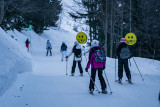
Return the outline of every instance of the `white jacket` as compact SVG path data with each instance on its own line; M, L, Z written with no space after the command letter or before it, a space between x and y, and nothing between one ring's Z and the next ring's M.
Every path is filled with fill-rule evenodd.
M73 58L73 60L76 61L81 61L82 60L82 56L81 58L77 58L74 53ZM77 44L76 49L81 49L81 51L81 52L86 50L85 49L85 48L82 47L82 49L81 46L82 45L78 45ZM68 58L73 54L72 50L68 56Z

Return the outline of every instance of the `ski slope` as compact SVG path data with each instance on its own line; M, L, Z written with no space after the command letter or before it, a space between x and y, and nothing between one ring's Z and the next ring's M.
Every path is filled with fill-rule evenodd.
M0 107L136 107L159 107L160 105L158 101L158 94L160 90L160 61L142 58L135 58L137 64L143 76L144 80L143 82L134 63L133 59L131 59L131 68L130 66L132 76L133 84L132 85L125 82L126 78L125 73L122 81L123 83L122 85L114 82L115 80L115 59L107 58L106 68L105 71L107 75L113 94L111 95L107 94L107 95L97 93L95 89L94 95L90 95L88 91L89 83L89 78L88 74L84 71L84 77L79 76L79 71L77 66L74 77L70 76L71 69L72 65L72 57L69 58L68 65L68 70L67 68L68 75L66 75L66 61L61 62L61 57L60 48L62 41L65 41L69 48L68 55L72 47L75 40L75 34L63 30L59 30L55 28L49 28L51 29L46 31L40 36L32 31L22 31L21 35L24 35L24 38L30 38L31 40L30 54L32 58L32 65L33 67L32 72L28 72L21 74L19 74L16 80L13 85L11 85L9 89L0 97ZM52 52L54 53L53 56L46 57L45 55L46 51L45 46L48 39L51 41L53 47ZM101 89L99 80L96 74L96 84L99 90ZM84 55L83 58L82 67L85 68L87 63ZM107 88L107 91L110 92L109 88Z

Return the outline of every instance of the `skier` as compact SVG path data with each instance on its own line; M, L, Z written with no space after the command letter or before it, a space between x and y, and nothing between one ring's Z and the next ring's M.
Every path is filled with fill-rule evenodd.
M66 57L67 46L64 41L63 43L62 41L62 43L61 47L60 52L62 52L61 62L62 60L63 62L63 58ZM67 62L67 59L66 60Z
M78 41L76 41L75 40L74 45L71 52L67 57L66 55L67 60L74 52L73 60L73 64L72 67L71 76L74 76L76 64L78 61L78 65L80 72L80 76L83 76L83 70L81 65L82 57L82 51L86 50L85 49L83 46L81 49L81 44L80 46Z
M28 38L27 39L25 42L26 46L29 52L29 46L30 42Z
M97 52L101 52L103 53L103 52L100 47L99 45L99 41L95 40L94 39L91 43L91 47L89 55L89 60L88 62L85 70L86 70L87 73L90 66L91 64L91 75L89 87L90 93L93 93L94 89L95 78L96 76L96 72L98 69L98 75L101 85L102 93L106 94L107 93L106 88L106 84L104 79L102 73L105 68L105 57L102 58L101 61L95 60L98 58L96 58L98 54L97 53ZM103 55L104 55L104 54L100 54Z
M52 51L51 53L52 46L49 40L47 40L46 47L47 51L46 56L48 56L48 52L50 52L50 56L52 56Z
M131 54L127 44L126 43L127 40L125 38L121 38L120 43L116 51L116 56L118 56L118 78L120 78L116 81L119 83L122 83L123 71L123 67L124 65L125 72L128 79L128 82L131 83L132 83L131 79L131 75L128 65L128 59L131 58Z

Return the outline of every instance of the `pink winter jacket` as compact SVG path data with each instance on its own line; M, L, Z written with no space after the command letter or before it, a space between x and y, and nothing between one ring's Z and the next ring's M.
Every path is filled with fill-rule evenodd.
M92 54L90 60L89 60L87 65L86 68L88 69L90 66L91 64L91 68L101 68L105 67L105 62L99 63L100 62L95 62L94 58L95 60L95 56L93 52Z

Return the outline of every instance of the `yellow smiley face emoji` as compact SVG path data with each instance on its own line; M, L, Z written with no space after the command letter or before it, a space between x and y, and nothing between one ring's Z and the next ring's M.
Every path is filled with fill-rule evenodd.
M87 35L85 33L81 32L79 32L76 37L76 40L81 44L85 44L87 40Z
M126 41L127 39L127 44L129 45L133 45L137 42L137 38L135 34L133 33L128 33L125 37Z

